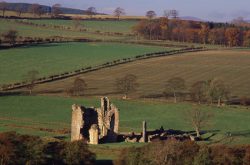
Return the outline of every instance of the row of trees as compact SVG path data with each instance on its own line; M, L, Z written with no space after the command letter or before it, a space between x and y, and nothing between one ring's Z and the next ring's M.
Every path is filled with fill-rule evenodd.
M175 97L174 98L174 102L176 103L178 98L179 98L187 93L189 93L191 97L192 100L197 102L200 104L203 102L208 102L212 104L216 101L218 106L221 106L221 104L223 100L227 100L229 97L230 91L229 86L225 84L225 82L221 79L215 78L211 80L203 81L198 81L192 84L190 88L188 89L186 85L185 80L179 77L175 77L168 80L166 86L166 90L165 88L164 94L166 97L171 96Z
M174 102L177 103L178 98L180 98L184 95L189 94L191 97L193 101L197 101L200 104L204 102L215 103L213 102L217 101L218 106L221 106L222 101L229 98L230 90L223 80L219 79L216 78L211 80L205 81L198 81L193 84L192 84L191 88L188 89L186 85L185 80L179 77L173 77L168 80L165 87L165 91L163 93L166 97L170 96L174 98ZM127 98L128 94L130 94L136 91L139 86L137 82L137 78L136 76L132 74L128 74L121 78L116 79L116 83L115 85L117 89L119 92L124 94L124 98Z
M58 3L53 5L49 8L46 7L37 3L30 5L28 9L27 9L25 5L21 4L17 4L12 10L16 12L16 14L20 17L23 13L27 12L31 13L35 16L37 16L39 17L44 14L49 14L54 17L56 17L63 13L62 7L60 3L59 5ZM4 1L0 2L0 11L2 11L2 16L5 17L5 13L8 8L8 3ZM92 16L96 14L97 12L96 8L94 7L90 7L82 14L86 14L89 15L92 19Z
M199 145L193 142L187 141L182 142L175 140L167 140L169 141L153 143L140 148L133 148L125 149L121 154L120 159L114 165L129 165L127 164L136 165L184 165L182 164L189 165L249 165L250 159L250 146L240 147L235 146L215 145L210 146L206 145Z
M220 107L223 101L228 99L230 94L230 90L228 85L221 79L215 78L211 80L203 81L198 81L192 84L190 88L187 87L185 80L179 77L173 77L166 82L165 89L163 94L166 98L170 97L174 98L174 104L184 96L189 95L191 99L199 104L204 103L208 103L213 104L211 103L217 102L218 107L219 105ZM123 94L123 99L127 99L130 94L134 93L138 89L139 85L137 81L137 76L132 74L128 74L120 78L117 78L114 85L119 93ZM84 95L87 89L87 84L84 79L77 77L74 81L71 87L67 91L69 95L76 96L80 96Z
M0 165L15 165L19 164L34 165L38 165L36 164L43 165L49 164L60 165L77 165L81 164L88 165L93 165L95 162L95 154L89 151L87 145L82 141L71 142L59 141L45 141L39 137L26 135L20 135L13 132L6 133L0 133Z
M153 40L171 40L181 42L186 42L208 44L215 44L231 46L250 46L250 31L248 28L244 28L230 24L217 25L216 23L207 23L191 21L187 21L178 19L168 19L168 17L163 17L159 19L153 19L156 15L152 10L147 13L148 20L142 20L135 26L133 28L134 33L139 37L141 36L147 39Z

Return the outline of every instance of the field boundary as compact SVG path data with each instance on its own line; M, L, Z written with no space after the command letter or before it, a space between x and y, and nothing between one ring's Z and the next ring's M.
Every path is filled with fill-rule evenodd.
M141 60L152 58L167 56L180 55L191 52L197 52L211 50L206 48L200 47L196 47L198 48L187 48L176 50L167 51L150 53L134 56L136 57L119 59L113 61L104 63L99 65L86 67L78 69L73 71L67 72L62 73L40 78L34 81L33 82L32 84L41 84L45 83L64 79L82 74L95 71L98 70L115 66L132 62L136 61ZM25 87L31 84L32 83L28 82L24 81L25 82L20 82L12 84L3 85L0 89L2 91L6 91L20 88Z

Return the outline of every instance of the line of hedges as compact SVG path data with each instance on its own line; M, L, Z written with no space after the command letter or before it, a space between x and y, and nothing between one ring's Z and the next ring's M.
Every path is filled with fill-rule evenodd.
M132 34L127 34L119 32L102 32L98 30L97 30L93 32L92 32L85 28L75 28L71 26L54 25L50 24L39 24L31 22L30 22L23 20L15 20L15 22L20 24L32 26L36 27L49 28L64 30L73 31L84 32L88 32L94 34L104 35L111 36L135 36Z
M109 62L104 63L99 65L86 67L78 69L73 71L61 73L62 74L57 74L45 77L42 77L34 81L35 84L40 84L48 82L50 82L63 79L81 74L98 70L105 68L112 67L118 65L127 63L135 61L140 60L157 57L168 56L179 54L180 55L184 53L193 52L203 51L208 50L201 47L196 47L198 48L186 48L178 50L165 51L161 52L149 53L141 55L136 56L131 58L127 58L119 59ZM5 91L19 88L24 87L31 84L29 83L31 82L18 82L13 84L3 85L1 88L2 91Z

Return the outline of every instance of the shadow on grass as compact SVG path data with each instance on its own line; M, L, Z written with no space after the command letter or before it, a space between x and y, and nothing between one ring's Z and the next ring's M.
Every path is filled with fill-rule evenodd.
M95 165L113 165L113 161L111 160L96 160Z
M0 97L9 96L17 96L24 95L24 93L22 92L0 92Z
M246 131L242 131L228 132L225 134L228 136L233 136L231 137L239 136L246 137L250 137L250 130L244 130Z
M203 140L206 141L211 141L211 138L215 136L219 131L220 133L220 130L203 130L205 131L201 131L201 135L206 137L203 137ZM206 135L208 136L205 136Z
M58 43L36 43L34 44L26 45L19 47L22 48L34 48L32 47L39 48L54 47L60 46L60 44Z
M64 140L68 137L64 136L54 136L54 138L61 140Z

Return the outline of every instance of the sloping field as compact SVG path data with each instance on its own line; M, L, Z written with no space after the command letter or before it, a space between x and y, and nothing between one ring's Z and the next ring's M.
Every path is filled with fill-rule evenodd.
M19 82L23 80L23 75L32 70L36 70L40 72L39 77L48 76L61 73L68 72L85 67L93 66L119 59L134 57L142 54L170 50L175 48L160 47L158 46L147 46L130 44L108 43L74 43L52 44L45 44L36 46L32 46L16 48L5 50L0 50L0 59L1 63L0 68L0 84L7 83Z
M175 76L181 77L186 80L188 86L197 81L204 80L208 80L214 78L218 78L222 79L230 86L232 95L243 96L250 96L250 51L246 49L247 50L222 50L183 54L179 56L178 55L167 57L162 57L138 61L101 70L81 75L80 77L84 79L88 85L88 89L85 94L96 95L102 95L116 93L115 82L116 78L122 77L126 74L135 74L138 78L139 88L136 93L132 94L131 97L140 97L155 94L161 94L163 91L167 80ZM62 91L71 86L75 77L46 84L39 85L36 90L41 91L47 90L51 92L56 90L60 90Z
M127 37L117 36L106 36L95 34L88 32L83 32L67 30L43 27L29 25L18 23L13 20L10 20L0 19L0 25L1 23L0 30L0 34L3 33L7 32L8 30L13 29L18 31L18 35L24 37L39 37L43 38L50 37L58 36L68 38L80 38L97 39L101 39L103 40L108 39L110 40L123 39Z
M123 33L127 34L132 32L132 27L139 21L133 20L123 20L119 21L113 20L114 21L104 20L81 20L79 22L81 26L91 32L101 31L102 32L116 32ZM73 20L54 20L50 19L46 20L42 19L44 20L27 20L28 22L32 22L37 24L54 25L66 26L75 27L75 21Z
M0 132L7 131L16 131L22 133L29 134L52 137L57 136L62 136L69 137L69 132L62 132L62 130L68 131L70 130L71 116L71 105L75 103L88 107L93 106L98 107L100 106L100 102L99 98L67 98L59 97L37 96L12 96L8 97L0 97ZM186 120L187 110L193 109L193 105L181 103L182 104L172 104L163 102L133 101L128 101L112 99L112 101L120 110L120 132L130 132L132 131L141 132L141 124L143 120L147 120L149 129L156 129L162 126L166 129L171 129L191 131L193 130L190 124ZM250 113L249 109L242 107L235 108L228 106L229 107L218 108L211 106L202 106L201 109L213 113L214 115L209 126L202 129L212 131L215 135L212 140L220 140L226 138L226 133L230 131L236 143L250 143L250 127L249 123L250 117Z

